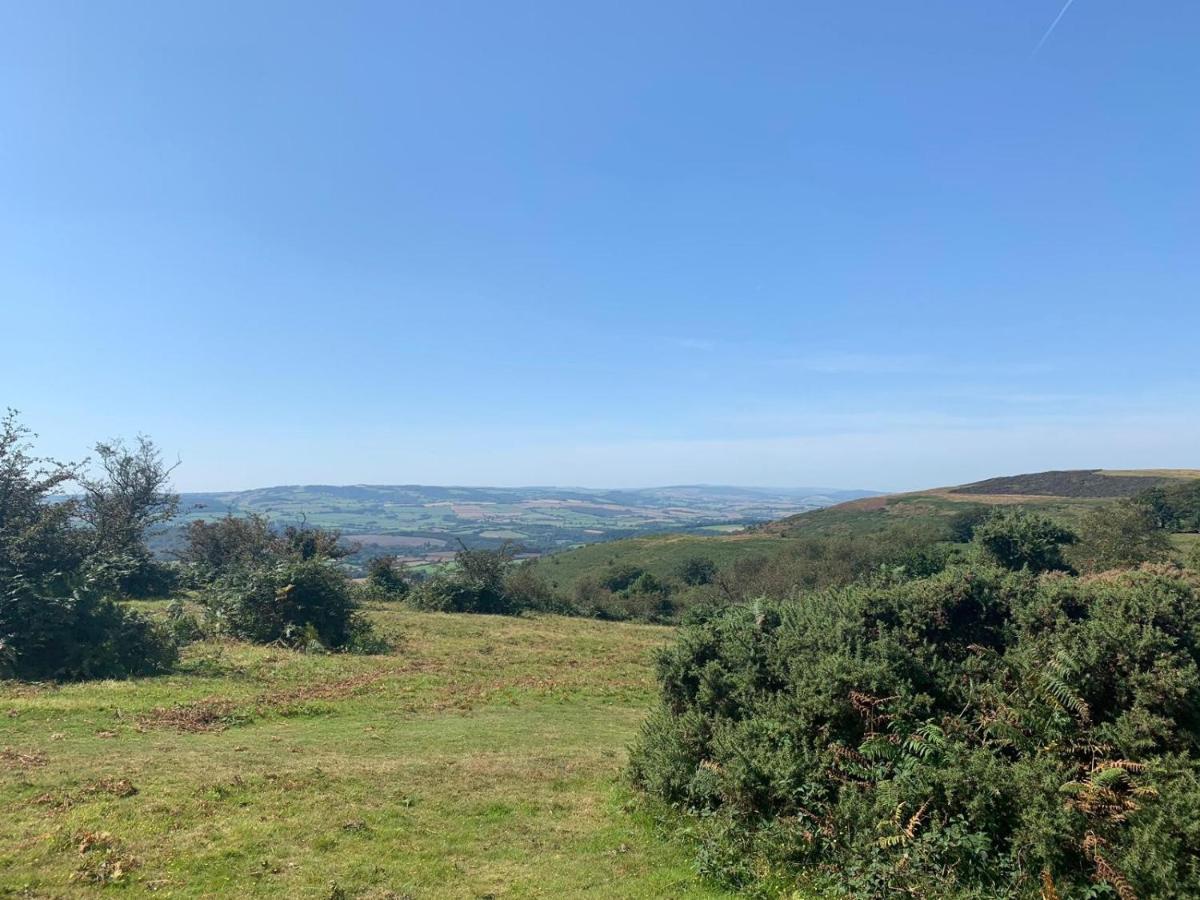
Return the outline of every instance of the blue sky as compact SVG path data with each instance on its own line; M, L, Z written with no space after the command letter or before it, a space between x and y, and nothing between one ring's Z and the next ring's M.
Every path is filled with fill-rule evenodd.
M77 459L95 439L144 431L184 461L176 482L186 490L303 482L637 485L690 482L912 488L1052 467L1200 467L1200 4L1077 0L1035 55L1061 0L877 2L621 2L205 3L0 3L0 404L19 407L46 452Z

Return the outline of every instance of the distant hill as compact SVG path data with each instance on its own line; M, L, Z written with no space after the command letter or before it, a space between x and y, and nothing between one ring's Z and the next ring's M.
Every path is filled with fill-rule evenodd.
M183 494L177 527L163 539L164 546L178 541L180 528L190 519L257 513L281 523L300 522L339 529L364 546L362 557L391 552L415 564L434 564L454 554L460 540L474 546L493 546L512 539L534 554L644 533L683 532L727 533L797 513L872 495L870 491L812 487L782 488L750 488L731 486L689 485L617 490L598 490L570 487L525 487L511 488L411 485L298 485L269 487L240 491Z
M1039 509L1070 524L1095 506L1118 499L1135 496L1150 488L1178 481L1200 478L1200 469L1131 470L1093 469L1054 471L999 477L967 484L859 499L788 517L767 527L771 531L784 534L819 533L839 528L858 532L875 530L900 519L908 521L944 519L962 511L965 504L1014 504Z
M1200 470L1108 470L1095 469L1044 472L994 478L974 483L906 493L858 497L803 512L730 535L673 534L640 536L564 551L543 560L544 572L560 587L567 588L586 575L592 575L614 565L634 565L661 577L670 575L684 559L703 555L721 567L752 556L770 556L801 539L837 533L863 535L881 532L899 524L943 526L955 515L971 508L1007 504L1035 508L1070 525L1096 506L1141 493L1148 488L1181 480L1200 478ZM1176 535L1179 547L1197 539L1194 535Z

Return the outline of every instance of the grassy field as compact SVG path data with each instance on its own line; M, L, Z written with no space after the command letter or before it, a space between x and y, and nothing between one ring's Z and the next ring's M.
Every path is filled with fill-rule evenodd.
M428 614L375 606L370 612L396 649L381 656L316 655L237 644L199 644L189 648L180 673L168 677L61 686L0 684L0 895L52 897L108 892L165 896L414 897L713 897L721 894L697 882L690 869L688 849L664 838L654 824L655 811L638 805L619 782L627 747L652 700L651 654L671 633L663 628L550 617L522 619Z

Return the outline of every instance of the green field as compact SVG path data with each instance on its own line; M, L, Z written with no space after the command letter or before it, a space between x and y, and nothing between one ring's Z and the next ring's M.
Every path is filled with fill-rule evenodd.
M0 683L0 806L0 895L55 897L90 893L105 883L125 894L188 897L225 895L309 897L721 897L694 878L688 848L666 839L654 824L655 810L636 804L620 782L627 747L652 701L651 653L671 635L669 629L553 617L511 618L425 614L376 605L370 613L396 649L381 656L319 655L239 644L202 643L189 648L178 674L157 678L57 686Z

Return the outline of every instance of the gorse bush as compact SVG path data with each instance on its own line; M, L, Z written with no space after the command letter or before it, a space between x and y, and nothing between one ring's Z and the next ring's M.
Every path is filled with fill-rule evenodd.
M977 566L956 566L930 578L895 584L865 584L806 595L783 603L760 602L700 615L657 660L662 702L646 725L630 760L636 784L694 814L703 870L752 893L877 897L1200 896L1200 691L1200 578L1169 566L1087 578Z
M102 593L94 582L53 574L35 578L15 577L4 579L0 602L0 677L13 677L28 680L73 680L148 675L167 671L177 660L177 647L172 635L161 625L123 607Z
M526 610L570 614L575 612L574 607L557 596L541 576L532 562L515 562L516 546L507 543L496 549L472 549L464 547L455 555L455 567L450 571L438 573L415 586L407 595L408 602L416 608L427 611L514 615Z
M369 631L369 626L361 617L346 574L326 560L285 560L272 565L231 574L217 581L206 604L209 627L213 632L258 643L278 642L289 646L308 647L315 641L328 650L347 648Z
M1019 508L995 512L974 528L973 541L980 547L985 558L995 564L1014 571L1025 569L1032 572L1069 571L1071 567L1064 557L1064 547L1075 544L1079 538L1075 533L1045 516Z
M200 601L205 608L203 623L195 626L186 616L172 622L180 637L193 637L197 629L208 636L224 636L260 643L278 643L299 648L347 649L374 652L384 645L372 636L370 622L359 613L359 595L365 592L353 589L347 574L334 563L355 549L342 542L340 532L303 525L276 529L261 515L189 523L182 559L201 589Z

